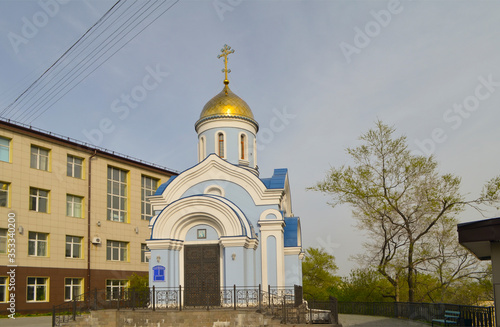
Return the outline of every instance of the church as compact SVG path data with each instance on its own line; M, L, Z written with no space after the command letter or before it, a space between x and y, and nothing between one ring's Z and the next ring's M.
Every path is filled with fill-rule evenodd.
M162 184L149 199L155 214L149 224L151 235L146 244L150 250L149 271L149 285L158 288L179 288L219 291L223 287L243 287L287 287L302 284L301 260L305 257L302 247L300 218L293 215L288 173L286 168L275 169L272 177L264 178L260 176L257 163L257 135L259 127L248 104L229 89L227 56L235 51L225 45L218 57L225 60L225 77L223 90L207 102L195 124L195 129L198 135L198 163ZM184 305L196 300L185 295Z

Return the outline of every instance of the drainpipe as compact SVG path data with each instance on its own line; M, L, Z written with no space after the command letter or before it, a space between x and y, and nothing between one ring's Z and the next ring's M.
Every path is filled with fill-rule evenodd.
M91 178L92 158L97 155L97 150L94 150L94 153L89 157L88 164L89 169L88 170L88 195L87 218L88 222L87 233L87 292L90 293L91 287L91 267L90 263L91 259Z

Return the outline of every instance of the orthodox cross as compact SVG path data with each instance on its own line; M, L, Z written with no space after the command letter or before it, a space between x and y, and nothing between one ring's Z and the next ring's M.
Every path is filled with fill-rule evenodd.
M224 84L229 84L228 77L228 73L232 72L231 71L231 70L227 68L228 59L228 55L232 53L234 53L234 48L232 51L231 47L226 44L225 44L223 48L222 50L221 48L221 53L222 54L218 55L219 60L222 57L224 57L224 60L225 68L221 71L225 73L225 77Z

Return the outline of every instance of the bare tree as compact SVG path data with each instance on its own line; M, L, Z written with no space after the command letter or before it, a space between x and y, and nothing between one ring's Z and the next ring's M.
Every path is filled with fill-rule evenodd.
M407 146L406 137L392 138L395 129L378 121L375 128L360 137L363 144L355 148L348 148L347 152L353 161L351 166L332 167L323 181L319 182L311 189L329 194L333 198L329 205L350 204L353 208L353 215L358 221L358 227L367 230L371 236L369 248L377 269L392 284L397 286L399 277L404 268L408 289L408 301L414 301L415 285L415 275L418 265L426 261L424 254L418 248L440 220L454 217L468 205L480 210L480 205L497 203L500 190L500 176L488 181L479 199L467 200L459 191L461 179L451 174L439 174L436 162L432 156L427 157L412 154Z

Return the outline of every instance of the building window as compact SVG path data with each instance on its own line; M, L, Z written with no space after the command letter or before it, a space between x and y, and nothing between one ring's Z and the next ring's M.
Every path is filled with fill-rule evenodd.
M148 220L153 215L152 210L151 203L147 202L147 197L153 195L157 188L158 183L158 179L153 178L142 175L141 178L141 220Z
M219 133L218 136L218 153L219 157L224 158L224 137L223 133Z
M4 182L0 182L0 207L8 207L9 203L8 201L9 197L9 183Z
M128 285L128 281L126 280L107 280L106 283L106 299L109 300L113 300L124 299L125 297L125 289L126 289Z
M49 169L49 150L32 145L31 148L31 158L30 167L36 169L48 171Z
M67 155L67 176L72 177L78 178L82 178L83 163L83 159L81 158L75 157L71 155Z
M34 211L47 213L48 211L48 199L49 191L35 188L30 188L30 210Z
M107 260L114 261L128 261L127 253L128 247L128 242L112 241L108 240L107 243Z
M141 262L149 262L149 260L146 256L146 253L150 250L148 249L146 244L141 244Z
M0 303L7 302L7 282L8 278L6 277L0 277Z
M66 238L66 255L65 253L66 258L81 258L82 242L82 237L75 236L71 236L67 235Z
M83 218L82 212L82 208L83 198L78 196L68 195L67 196L67 207L66 205L67 216L79 218Z
M82 285L83 279L81 278L65 278L65 301L79 300L80 301L84 299L78 297L82 294Z
M47 256L48 242L48 233L30 232L29 233L28 255L33 256L40 256L44 257Z
M10 162L10 139L4 138L5 137L0 137L0 161L9 162Z
M122 222L125 222L127 218L127 172L123 170L116 168L112 167L108 167L107 186L107 220Z
M7 229L1 228L0 229L0 254L6 254L7 252Z
M165 267L163 266L158 265L153 267L153 281L165 281Z
M27 288L27 302L43 302L48 300L48 278L36 277L28 277Z
M248 146L247 138L246 134L242 134L244 133L240 134L240 160L248 160L247 156Z

